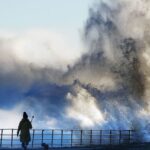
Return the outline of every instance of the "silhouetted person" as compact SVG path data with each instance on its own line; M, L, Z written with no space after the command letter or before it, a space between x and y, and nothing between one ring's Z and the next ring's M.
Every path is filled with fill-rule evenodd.
M17 132L17 136L18 136L20 131L20 141L22 142L22 146L24 149L25 150L27 149L27 146L30 141L31 137L30 139L30 130L32 127L32 125L28 118L28 116L26 112L23 112L23 117L19 124Z

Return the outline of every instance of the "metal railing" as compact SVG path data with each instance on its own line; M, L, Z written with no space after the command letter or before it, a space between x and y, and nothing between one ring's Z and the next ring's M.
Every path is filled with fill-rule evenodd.
M129 144L134 142L135 131L131 130L73 130L55 129L34 129L30 131L31 136L31 140L29 146L29 147L34 148L41 147L41 143L45 143L49 145L49 147L85 147L99 145L114 145L125 144ZM19 140L19 137L17 137L17 129L0 129L0 147L3 148L7 147L12 148L22 147L21 146L21 144Z

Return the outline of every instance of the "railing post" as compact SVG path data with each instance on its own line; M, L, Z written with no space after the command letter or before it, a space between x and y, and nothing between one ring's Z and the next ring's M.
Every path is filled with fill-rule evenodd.
M73 135L73 130L71 130L71 147L72 147Z
M81 130L80 142L80 145L82 145L82 135L83 131Z
M34 140L35 130L33 128L32 139L32 149L34 145Z
M42 130L42 144L43 142L43 134L44 130Z
M129 130L129 143L130 145L131 137L131 130Z
M112 130L110 130L110 146L112 143Z
M63 130L61 130L61 148L63 144Z
M92 130L90 130L90 147L92 144Z
M1 140L0 147L2 147L2 143L3 135L3 129L1 129Z
M13 128L11 131L11 149L13 145Z
M100 146L102 143L102 130L100 130Z
M52 128L52 138L51 143L51 147L53 147L53 142L54 130Z
M119 132L119 144L121 144L122 133L120 129Z

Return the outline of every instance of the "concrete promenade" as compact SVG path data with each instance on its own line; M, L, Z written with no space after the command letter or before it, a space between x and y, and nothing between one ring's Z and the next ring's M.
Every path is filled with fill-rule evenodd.
M105 146L107 145L103 146L99 146L87 147L77 147L67 148L69 147L65 148L50 148L47 150L150 150L150 143L144 143L140 144L136 143L135 144L125 145L118 145L120 146L114 145L116 146L111 145ZM0 150L22 150L24 149L18 148L0 148ZM42 148L28 148L28 150L45 150Z

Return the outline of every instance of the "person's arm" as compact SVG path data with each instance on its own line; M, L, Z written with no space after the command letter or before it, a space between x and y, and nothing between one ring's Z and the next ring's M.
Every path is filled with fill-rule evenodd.
M30 120L28 120L28 125L27 125L29 129L32 129L32 124Z
M18 136L21 129L21 123L20 121L17 132L17 136Z
M32 123L30 121L30 129L32 129Z

